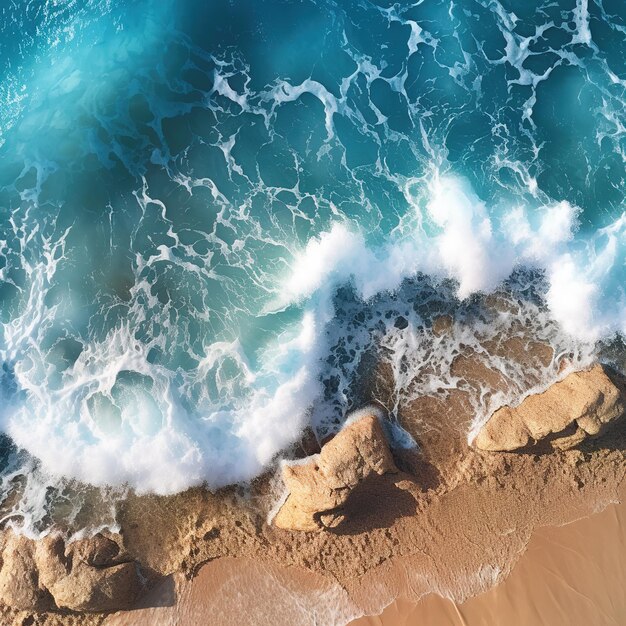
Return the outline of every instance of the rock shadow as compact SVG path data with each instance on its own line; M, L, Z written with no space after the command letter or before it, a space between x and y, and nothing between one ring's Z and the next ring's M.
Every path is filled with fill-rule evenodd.
M596 437L589 437L578 446L579 450L585 453L590 453L605 450L610 451L615 450L622 451L626 451L626 413L614 422L607 430Z
M443 481L442 475L437 466L427 460L419 447L409 449L391 449L396 465L400 471L411 476L411 480L419 487L422 492L425 492L437 489Z
M413 494L397 485L400 480L413 480L410 476L401 473L393 475L373 476L356 486L338 513L344 516L343 521L336 527L328 530L337 535L356 535L376 529L383 529L391 527L397 520L403 517L414 516L417 510L417 504Z
M149 586L148 590L140 597L136 603L130 610L137 610L151 608L162 608L175 606L177 602L177 596L176 585L173 574L159 578Z

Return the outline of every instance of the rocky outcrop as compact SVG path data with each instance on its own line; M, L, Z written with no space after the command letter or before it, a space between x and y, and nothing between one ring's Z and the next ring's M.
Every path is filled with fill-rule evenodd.
M52 609L52 601L50 595L39 583L38 569L35 560L35 543L25 537L9 533L2 555L2 568L0 572L0 601L13 608L20 610L28 610L39 611Z
M114 536L108 537L100 533L91 538L66 544L60 536L49 536L37 541L7 531L2 552L2 567L0 571L0 602L12 608L31 611L48 611L61 609L84 612L104 612L130 608L142 590L142 579L137 563L125 556Z
M297 462L284 463L282 476L289 494L273 521L274 525L282 529L309 531L336 526L343 518L342 508L355 487L372 476L397 472L378 417L372 414L368 414L350 422L332 439L322 447L321 452Z
M542 393L529 396L517 407L506 406L496 410L474 439L474 444L477 448L488 451L510 451L519 449L535 442L547 439L552 447L558 449L569 449L588 437L600 434L608 424L622 415L626 407L624 391L620 382L604 367L598 364L588 370L572 373L562 380L554 384Z

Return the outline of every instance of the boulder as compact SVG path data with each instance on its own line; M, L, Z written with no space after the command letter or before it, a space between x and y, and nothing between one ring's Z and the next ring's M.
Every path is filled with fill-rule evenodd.
M371 476L397 472L378 417L372 413L349 422L336 436L323 446L320 453L295 462L285 462L282 468L283 478L289 495L272 521L280 529L311 531L326 527L333 527L343 520L342 508L355 486Z
M441 315L433 319L431 329L434 335L438 337L448 334L452 332L454 326L454 322L453 318L449 315Z
M34 544L30 539L9 532L2 554L2 568L0 572L0 602L6 605L19 610L44 611L53 606L52 600L49 594L40 584L34 553Z
M144 586L138 565L135 561L125 558L119 542L100 533L91 538L67 543L59 535L51 535L37 541L18 535L8 529L2 557L2 568L0 572L0 601L10 607L21 610L36 611L61 609L84 612L105 612L131 608Z
M54 585L56 581L66 577L71 572L72 564L65 556L65 542L60 535L49 535L39 540L32 542L35 556L35 566L38 576L40 584L48 590Z
M142 587L136 563L128 562L102 567L92 567L78 560L68 575L57 580L48 588L58 608L82 612L108 612L131 608L138 596Z
M106 566L107 564L111 564L120 552L120 547L116 542L100 533L97 533L94 537L73 542L68 547L67 554L74 559L77 559L86 564L98 567Z
M505 406L495 411L477 435L473 443L476 448L488 451L513 451L547 438L552 447L558 449L569 449L588 437L600 434L608 424L622 415L626 408L625 396L621 381L604 366L597 364L590 369L572 373L543 392L526 397L518 407Z

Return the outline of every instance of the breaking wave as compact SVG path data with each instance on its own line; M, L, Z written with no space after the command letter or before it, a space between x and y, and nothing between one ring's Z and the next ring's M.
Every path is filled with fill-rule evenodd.
M410 394L438 393L459 383L449 368L456 355L481 347L518 323L577 364L588 362L598 341L626 331L624 177L626 18L620 4L604 1L552 2L511 10L505 2L475 0L467 6L442 0L405 5L367 2L117 2L113 0L36 1L0 9L2 92L0 112L0 426L8 438L3 484L6 495L23 465L35 463L43 484L54 477L169 494L203 482L214 488L255 477L310 424L320 432L334 429L359 403L358 386L371 355L390 364L394 375L394 410ZM496 405L527 389L529 372L495 355L483 354L490 366L506 373L510 394L476 395L477 421ZM507 309L488 312L475 295L496 292L509 300ZM530 376L538 385L559 374L556 356ZM442 338L432 332L433 319L450 314L454 331Z

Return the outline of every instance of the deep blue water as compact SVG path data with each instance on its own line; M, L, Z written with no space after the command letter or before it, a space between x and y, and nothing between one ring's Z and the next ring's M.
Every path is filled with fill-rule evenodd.
M363 2L155 0L5 0L0 7L0 359L2 366L1 427L18 445L42 461L45 470L98 484L128 484L168 493L205 480L213 487L254 477L312 421L319 427L341 419L354 405L350 389L359 373L360 358L372 344L384 344L388 359L418 362L426 350L438 350L425 328L424 302L468 300L474 292L495 290L512 272L531 267L543 273L538 306L528 304L538 331L559 345L589 345L626 328L623 282L625 253L626 4L620 0ZM435 355L441 377L458 347L448 345ZM398 367L398 386L410 374Z

